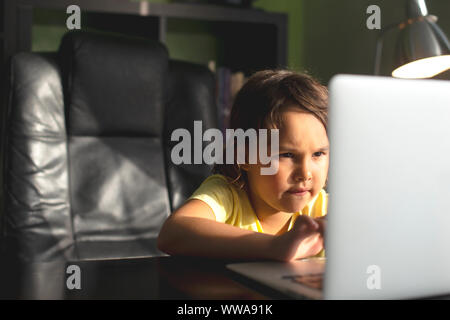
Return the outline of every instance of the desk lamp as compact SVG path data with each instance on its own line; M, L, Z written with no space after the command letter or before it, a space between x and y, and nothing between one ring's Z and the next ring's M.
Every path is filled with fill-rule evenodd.
M421 78L429 78L450 69L450 42L444 33L436 23L438 19L434 14L429 16L425 0L407 0L406 4L407 20L400 23L389 25L381 31L377 41L374 74L379 76L383 42L383 37L387 31L398 29L400 32L397 42L395 68L392 73L392 76L398 78L416 79Z

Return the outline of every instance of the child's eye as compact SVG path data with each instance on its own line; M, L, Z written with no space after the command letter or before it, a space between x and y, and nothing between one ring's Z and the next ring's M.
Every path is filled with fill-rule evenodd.
M292 158L294 156L293 153L291 153L287 152L289 153L284 153L280 154L280 157L288 158Z
M325 155L325 153L321 151L317 152L316 152L312 155L315 157L319 157L323 155Z

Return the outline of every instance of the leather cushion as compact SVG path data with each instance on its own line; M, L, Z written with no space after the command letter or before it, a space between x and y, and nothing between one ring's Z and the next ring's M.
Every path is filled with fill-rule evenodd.
M70 164L70 181L71 199L74 229L77 242L122 241L157 238L160 228L170 211L165 179L164 162L160 138L95 137L80 137L76 136L70 138L69 144Z
M5 206L7 248L23 260L51 260L61 258L73 258L74 247L70 211L67 166L67 150L62 87L59 71L54 59L49 55L38 55L27 53L21 53L13 56L11 71L12 82L10 107L7 125L6 165Z
M60 46L61 66L63 73L63 84L65 88L65 100L68 116L68 130L70 135L108 135L112 136L137 135L160 135L162 128L162 111L165 100L168 57L167 51L164 46L155 41L148 41L118 36L94 34L77 31L67 33L64 37Z
M194 146L194 121L198 120L202 121L203 132L210 128L217 128L217 123L215 101L215 79L212 73L206 67L185 62L170 60L169 65L169 100L165 110L164 144L165 144L167 175L172 210L176 210L195 190L210 173L212 167L205 164L194 164L193 154ZM185 164L175 165L171 159L171 149L180 142L175 141L171 141L171 135L174 130L179 128L183 128L189 131L191 135L191 164ZM202 142L202 149L209 144L209 142Z

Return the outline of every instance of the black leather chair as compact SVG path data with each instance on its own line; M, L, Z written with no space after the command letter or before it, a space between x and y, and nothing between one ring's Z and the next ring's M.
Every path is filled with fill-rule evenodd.
M184 62L170 61L165 47L157 42L113 35L74 32L64 35L58 54L19 53L11 61L9 100L6 110L6 133L3 137L2 243L3 251L22 260L45 261L60 259L74 260L150 256L161 255L156 246L156 239L163 222L194 190L211 171L207 165L174 165L170 158L170 151L175 142L170 142L170 134L176 128L185 128L193 132L193 120L202 120L204 129L216 127L215 88L214 76L205 67Z

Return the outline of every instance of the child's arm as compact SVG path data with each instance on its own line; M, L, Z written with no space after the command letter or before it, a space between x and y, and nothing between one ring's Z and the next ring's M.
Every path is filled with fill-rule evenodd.
M158 249L172 255L188 255L230 259L269 259L287 261L317 254L324 247L321 235L318 231L319 226L314 220L308 217L299 217L291 231L279 236L260 233L242 229L215 221L215 217L210 207L201 200L192 199L172 214L170 218L165 222L160 232L158 240Z

